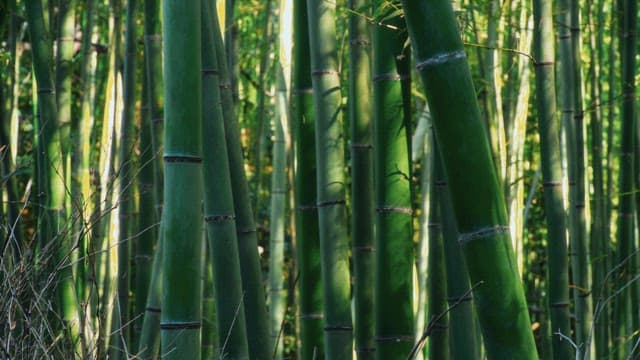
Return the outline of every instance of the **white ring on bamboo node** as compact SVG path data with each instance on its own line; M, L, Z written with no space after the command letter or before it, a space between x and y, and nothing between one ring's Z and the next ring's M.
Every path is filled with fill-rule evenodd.
M458 240L461 245L463 245L474 240L493 236L497 236L511 233L508 226L500 225L495 225L497 226L482 228L476 231L460 234Z
M457 51L449 52L437 54L427 59L421 61L416 65L416 69L419 71L423 70L424 68L431 67L447 63L452 61L464 59L466 58L466 54L464 50L459 50Z

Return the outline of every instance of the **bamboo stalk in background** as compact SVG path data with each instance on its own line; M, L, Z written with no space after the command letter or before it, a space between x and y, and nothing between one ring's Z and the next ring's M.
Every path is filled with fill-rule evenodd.
M210 255L213 271L213 281L215 297L216 321L220 357L227 357L235 359L248 359L249 355L245 322L244 295L240 267L233 198L224 128L220 97L220 73L214 37L214 25L211 17L215 10L213 1L202 2L202 50L203 134L205 197L205 217Z
M569 342L559 336L556 331L570 337L570 314L569 281L565 217L566 215L563 197L563 175L560 140L561 128L557 117L555 87L555 60L553 34L552 0L536 0L533 4L534 26L534 47L536 90L536 100L540 138L540 144L547 229L547 245L548 269L547 285L548 291L548 306L551 322L553 359L571 358L572 352Z
M323 358L323 317L321 268L316 189L316 160L314 131L315 116L313 106L312 83L310 62L309 33L306 0L294 0L294 56L292 84L293 112L295 163L295 182L297 261L299 272L299 281L300 342L301 344L300 355L302 359Z
M341 98L336 39L336 4L320 0L308 0L307 4L311 60L311 70L315 111L317 176L317 192L322 268L324 316L325 321L324 332L325 356L329 359L343 359L352 357L353 332L350 303L350 281L347 218L345 204L344 143L341 110Z

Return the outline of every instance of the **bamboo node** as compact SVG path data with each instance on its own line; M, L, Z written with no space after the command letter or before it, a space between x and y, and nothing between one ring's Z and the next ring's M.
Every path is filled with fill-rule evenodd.
M375 82L384 81L399 81L408 79L409 77L405 75L401 75L396 73L385 73L383 74L379 74L374 76L372 80L375 84Z
M413 335L391 335L387 336L376 336L374 340L378 343L387 342L412 342L415 340Z
M409 215L413 214L413 209L409 207L397 207L387 206L383 206L381 207L377 207L376 210L377 213L402 213L409 214Z
M358 37L359 38L354 38L350 39L350 43L351 45L368 46L370 45L370 41L366 38Z
M157 118L154 118L151 120L154 125L157 124L161 123L163 122L163 118L161 117Z
M553 61L547 61L541 62L535 61L534 64L535 67L552 66L556 63Z
M354 252L361 253L368 253L375 252L375 248L372 246L354 246L353 249Z
M326 326L324 327L324 331L330 332L335 331L342 331L349 332L353 331L353 327L350 325L336 325L334 326Z
M163 330L179 330L196 329L200 329L201 327L201 322L172 322L168 323L161 323L159 327Z
M200 163L202 162L202 158L198 156L188 155L166 155L164 156L164 160L165 162L174 163Z
M339 72L335 70L331 69L319 69L311 72L311 75L314 76L330 75L334 75L339 76Z
M202 71L201 71L204 76L214 75L218 75L220 74L218 70L219 69L202 69Z
M37 94L54 94L55 92L53 88L42 87L37 89Z
M551 303L549 306L553 308L562 308L570 306L569 302L554 302L556 303Z
M373 149L373 145L371 144L367 144L353 143L351 146L352 149L359 150L368 150Z
M509 234L510 230L508 226L500 225L484 228L472 232L460 234L458 239L459 243L463 245L469 242L480 239L489 237L502 235Z
M222 82L219 84L219 88L224 90L228 90L232 88L232 87L230 82Z
M324 318L323 313L305 313L298 316L302 319L322 319Z
M302 211L313 211L317 210L318 207L315 205L301 205L297 207L297 210Z
M204 220L208 223L219 223L229 221L234 221L236 218L236 216L232 214L227 214L225 215L213 215L205 216Z
M249 228L245 229L237 229L237 233L240 234L248 234L253 233L257 231L255 228Z
M544 188L553 187L561 187L562 185L562 181L550 181L546 182L543 182L543 186Z
M464 50L455 51L437 54L427 59L417 62L416 68L419 72L426 68L440 65L448 63L453 61L466 59L466 54Z
M162 38L161 34L147 34L149 35L144 35L143 37L146 42L146 40L153 41L157 41L162 40Z
M364 347L366 348L359 348L355 349L355 351L357 354L362 353L374 353L376 350L376 348L370 348Z
M148 312L159 313L161 312L161 308L155 307L147 307L144 309Z
M327 207L331 206L342 205L346 204L346 201L343 199L338 199L340 200L327 201L323 202L319 202L317 205L318 208Z

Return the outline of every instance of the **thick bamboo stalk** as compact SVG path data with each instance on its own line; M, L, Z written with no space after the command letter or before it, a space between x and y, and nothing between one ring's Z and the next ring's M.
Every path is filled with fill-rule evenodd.
M165 90L163 95L166 100L164 118L164 181L165 185L163 219L164 246L161 328L162 357L169 359L200 358L201 300L201 262L203 219L201 206L202 196L202 137L201 58L201 1L186 2L173 0L164 0L163 5L163 42Z
M552 332L570 336L569 291L569 282L566 231L565 219L566 215L563 197L563 175L560 140L561 128L556 114L555 75L555 58L553 32L552 2L548 0L537 0L533 2L534 28L534 46L536 90L536 100L540 138L541 156L547 229L548 285L548 306L550 314ZM554 359L570 358L572 354L569 342L554 334L552 338L552 349Z
M374 271L374 236L373 232L374 214L373 179L373 120L371 98L371 30L367 19L372 13L372 2L368 0L350 0L349 5L349 38L350 55L349 62L349 95L348 106L351 146L351 196L352 218L351 232L354 279L354 326L355 350L359 359L371 359L375 353L373 305Z
M413 239L409 147L410 113L405 106L403 81L409 79L409 72L404 68L408 63L409 50L404 45L407 38L401 18L393 15L392 10L400 5L388 6L379 0L375 5L375 12L382 20L373 27L373 64L372 68L374 129L376 227L375 240L375 287L374 304L376 359L406 358L413 347L414 336L413 295Z
M488 357L494 359L509 359L516 357L531 359L537 358L524 292L515 265L513 250L511 246L503 194L495 170L488 141L484 131L468 66L450 2L443 0L429 0L420 2L403 1L405 13L416 57L417 68L423 80L450 186L453 204L460 233L460 241L467 263L471 283L475 285L474 298Z
M293 115L294 130L295 170L296 227L297 257L299 272L299 296L301 359L323 358L323 317L320 248L318 223L316 189L316 160L314 131L315 116L313 106L308 23L306 0L295 0L294 5L294 69L292 81Z
M341 110L341 98L336 39L336 4L320 0L307 0L311 62L311 71L313 86L315 113L317 168L317 191L322 267L324 316L325 322L324 333L325 356L329 359L342 359L351 358L353 333L350 304L350 283L348 233L346 224L344 143Z
M163 268L163 238L162 221L158 230L159 237L157 243L156 250L154 254L150 282L149 280L148 294L146 300L144 317L138 345L138 358L145 360L156 359L159 352L160 344L160 325L161 303Z

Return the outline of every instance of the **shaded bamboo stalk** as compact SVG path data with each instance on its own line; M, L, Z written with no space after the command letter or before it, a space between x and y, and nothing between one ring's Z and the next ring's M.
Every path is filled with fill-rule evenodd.
M352 354L353 328L351 320L349 254L345 204L344 143L341 110L341 98L336 39L336 4L320 0L308 0L307 4L311 60L311 70L315 112L317 176L317 202L319 221L323 288L324 320L324 339L325 355L327 359L337 359L350 358Z
M349 5L349 38L350 57L349 62L349 93L348 110L351 145L351 196L352 218L351 234L352 242L354 297L354 326L355 350L359 359L372 359L375 353L373 305L374 271L374 237L373 228L374 218L373 175L373 120L371 98L371 30L367 18L372 14L372 2L368 0L350 0Z
M547 226L548 288L548 306L550 315L552 332L570 336L569 287L568 261L565 219L566 215L563 197L563 175L560 140L561 128L556 113L555 55L553 37L552 0L536 0L533 4L534 26L534 45L536 93L536 101L539 127L546 219ZM553 359L571 358L572 350L568 342L556 334L552 336Z
M301 359L323 358L323 318L321 268L316 189L315 116L313 106L312 83L310 61L309 34L306 0L294 0L294 58L292 84L294 139L293 143L295 154L295 185L297 258L299 273L299 298Z

